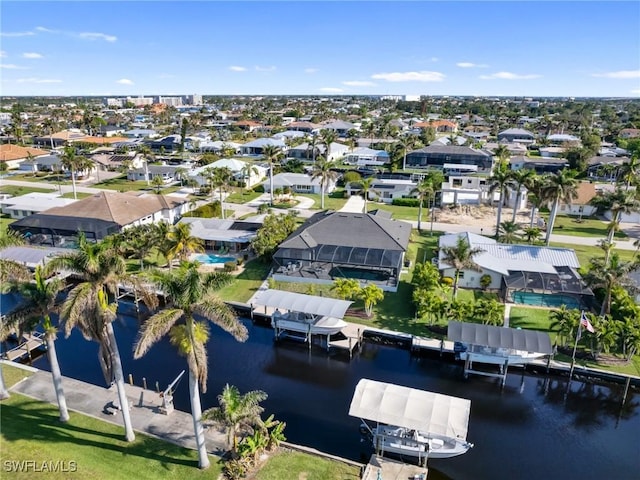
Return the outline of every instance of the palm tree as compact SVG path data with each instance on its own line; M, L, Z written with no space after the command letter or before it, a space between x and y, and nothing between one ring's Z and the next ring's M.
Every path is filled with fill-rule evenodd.
M510 153L508 149L504 144L500 144L494 151L493 153L496 158L498 158L498 163L501 164L506 164L507 161L510 157Z
M272 145L268 145L263 148L263 155L264 159L269 165L269 175L270 197L270 204L272 207L274 202L273 181L273 176L274 164L283 157L283 153L280 148Z
M535 182L534 178L537 177L535 170L531 169L520 169L522 170L512 171L512 176L515 192L516 190L516 196L515 203L513 211L512 222L516 222L517 214L521 199L522 193L522 189Z
M109 303L109 295L116 295L120 283L132 284L137 295L140 294L147 305L154 306L157 300L133 277L128 276L126 263L122 257L114 254L105 243L88 243L84 235L79 235L77 251L53 258L47 266L47 270L54 271L64 270L74 273L82 279L69 293L62 307L60 317L67 338L74 327L78 327L86 340L95 340L99 345L99 358L107 383L115 382L121 407L127 441L133 441L135 437L131 422L126 395L121 361L112 322L115 318L117 303Z
M479 248L471 248L471 247L468 241L464 236L459 235L454 246L443 247L442 251L444 255L443 258L443 263L455 269L454 281L452 298L456 298L458 290L459 277L461 270L472 270L480 272L481 268L473 261L473 256L483 252L483 250Z
M567 309L566 305L561 305L559 309L552 310L550 316L551 321L550 326L551 330L555 330L560 338L563 346L567 344L569 338L577 325L578 319L578 311L575 309Z
M534 228L535 214L541 208L544 203L544 200L542 191L546 181L546 176L533 176L526 185L528 192L528 199L531 204L530 228Z
M327 161L331 161L330 159L331 149L331 145L335 142L337 138L337 133L333 130L328 129L324 129L320 131L320 136L323 144L325 148L324 156Z
M373 307L380 301L384 299L384 293L382 289L373 283L370 283L361 289L358 295L363 300L365 308L365 312L368 317L371 317L373 313Z
M362 193L364 198L363 213L367 214L367 204L369 197L369 192L377 192L372 186L376 179L373 177L369 177L360 181Z
M403 170L406 170L406 164L407 150L414 147L418 139L412 134L403 136L399 141L399 145L400 144L403 150Z
M160 192L164 184L163 178L159 175L157 175L152 178L151 183L151 184L154 188L156 192L156 194L160 194Z
M256 166L248 162L246 162L242 168L241 173L243 180L243 196L250 186L251 180L252 175L258 175L259 171Z
M61 163L64 168L68 169L71 173L73 191L74 199L78 200L77 199L76 184L76 172L78 168L79 163L77 159L75 148L72 146L66 146L62 155L60 158Z
M55 341L57 334L57 329L52 323L50 314L55 310L55 303L57 295L64 287L64 283L58 278L47 279L42 267L39 264L36 268L33 281L14 284L12 289L18 291L24 298L22 305L5 316L4 320L0 326L0 339L5 340L10 331L16 328L20 331L33 331L40 323L44 331L53 382L58 404L61 422L67 422L69 418L62 382L62 377L56 352Z
M190 254L204 252L204 244L202 239L191 236L191 224L185 223L178 223L170 228L166 235L168 246L166 255L169 262L170 268L175 257L181 262L187 260Z
M423 178L411 192L411 195L415 195L418 199L418 219L417 228L420 233L421 231L421 227L422 211L423 205L425 198L430 197L434 194L435 191L432 182Z
M519 240L519 236L517 233L520 227L514 222L507 221L501 223L499 228L498 241L502 243L510 244L515 243Z
M321 156L320 156L317 162L313 165L312 179L319 179L321 188L321 209L325 210L324 209L324 205L325 193L327 187L331 182L335 182L338 176L337 172L331 170L331 163L327 161Z
M591 205L596 207L600 213L610 210L613 214L611 222L609 225L606 242L613 243L615 233L619 226L623 214L628 214L640 210L640 203L635 197L635 192L618 188L613 192L606 192L593 198L590 202Z
M207 322L193 319L195 314L227 331L237 340L243 342L248 338L247 329L237 318L233 310L216 295L216 291L228 278L227 274L217 273L202 274L198 270L198 262L182 262L178 269L166 272L155 271L149 277L164 293L169 303L168 307L150 317L142 326L134 347L134 358L138 359L145 355L153 345L168 334L171 343L177 348L180 355L186 357L189 369L189 386L192 415L200 468L207 468L210 464L207 454L205 442L199 388L205 393L208 373L208 364L206 346L210 334Z
M590 259L590 268L585 278L586 283L592 288L600 288L604 289L605 294L601 308L600 315L609 314L611 309L611 302L612 290L616 287L620 286L632 291L637 291L637 286L629 276L629 273L638 267L637 262L622 262L618 254L614 252L610 255L608 263L606 258L594 258Z
M260 416L265 409L258 404L268 398L267 394L261 390L250 391L243 395L239 391L237 387L226 384L222 392L218 397L219 407L210 408L203 413L202 417L203 421L212 421L225 427L227 431L227 444L233 454L236 454L238 445L237 440L237 435L240 430L247 430L251 432L252 427L261 425L262 423Z
M233 177L232 171L227 167L214 168L213 181L213 185L217 187L219 191L219 198L221 210L221 218L225 219L224 205L223 200L223 189L225 189Z
M565 203L570 203L573 199L577 198L577 181L574 173L568 170L561 170L555 174L546 177L546 182L542 188L542 198L553 203L552 209L547 227L547 231L545 241L546 246L549 246L554 225L559 205L561 201Z
M496 228L496 239L498 237L501 221L502 210L505 198L512 186L512 178L511 174L508 170L501 168L497 168L488 180L489 184L489 192L492 194L497 191L499 195Z
M626 182L626 187L628 190L632 183L637 180L640 173L640 158L637 153L632 156L629 162L623 164L621 168L621 173L620 178Z
M540 229L537 227L528 227L523 229L523 236L527 241L527 242L531 244L535 244L542 234Z
M308 145L306 154L307 160L309 157L309 152L311 152L311 157L313 162L315 163L316 156L317 150L318 137L317 136L312 134L308 138Z

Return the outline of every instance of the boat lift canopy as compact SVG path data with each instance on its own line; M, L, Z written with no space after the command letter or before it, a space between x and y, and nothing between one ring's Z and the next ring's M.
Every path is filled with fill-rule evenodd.
M448 325L447 337L451 341L494 348L504 348L544 354L552 354L552 347L549 335L543 332L470 323L450 321Z
M253 305L280 308L292 311L308 313L314 315L332 317L342 319L352 302L350 301L333 299L329 298L283 291L273 289L269 289L261 293Z
M469 400L367 379L361 379L356 387L348 415L368 420L387 424L466 440L471 401Z

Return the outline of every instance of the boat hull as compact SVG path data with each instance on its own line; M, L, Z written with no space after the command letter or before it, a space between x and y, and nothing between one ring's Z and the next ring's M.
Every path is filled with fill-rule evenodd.
M340 319L332 317L323 317L313 322L300 321L296 320L290 320L283 317L272 319L272 327L282 330L315 335L332 335L337 333L347 326L346 322Z
M461 455L467 452L473 445L462 439L446 437L422 432L417 432L400 427L384 426L379 426L371 430L374 448L379 451L417 458L450 458Z

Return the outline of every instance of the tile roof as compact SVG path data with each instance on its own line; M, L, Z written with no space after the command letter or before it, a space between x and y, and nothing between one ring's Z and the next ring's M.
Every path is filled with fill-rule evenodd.
M29 153L35 157L46 155L50 153L50 151L37 148L25 147L20 146L11 144L2 144L0 147L0 161L4 162L11 161L28 158L27 157Z

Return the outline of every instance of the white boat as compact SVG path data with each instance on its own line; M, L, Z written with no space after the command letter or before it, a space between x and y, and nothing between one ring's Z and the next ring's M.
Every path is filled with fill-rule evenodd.
M473 345L469 346L465 344L460 344L460 351L456 352L457 358L463 361L469 360L471 362L476 362L485 364L506 365L523 365L543 357L547 354L536 352L529 352L520 350L498 347L489 347L477 345Z
M418 457L441 458L451 458L465 453L474 445L458 438L452 438L432 433L422 432L402 427L383 425L379 425L370 430L374 447L378 450L405 456ZM363 429L367 430L368 426L363 422Z
M332 335L338 333L348 324L341 319L335 317L318 315L303 312L289 311L285 313L276 310L272 315L271 323L273 328L283 330L315 335Z
M377 453L381 455L388 453L416 458L421 463L426 462L427 458L451 458L465 453L474 446L466 440L470 410L470 400L425 391L366 379L361 379L357 386L350 406L349 415L359 417L362 421L361 431L369 436ZM376 426L369 426L366 421L376 422Z

